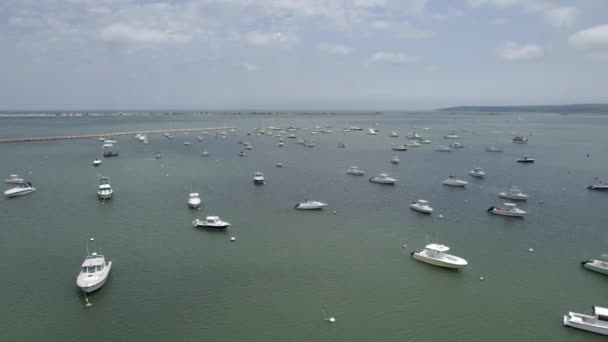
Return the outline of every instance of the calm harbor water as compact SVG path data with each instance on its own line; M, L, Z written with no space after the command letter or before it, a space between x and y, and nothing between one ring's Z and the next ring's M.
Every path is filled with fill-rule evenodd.
M176 134L173 141L153 134L146 145L129 136L117 138L120 155L94 168L91 161L102 152L96 139L0 144L0 176L18 173L32 181L38 192L19 198L0 201L0 272L3 276L0 291L0 341L344 341L599 341L602 336L563 327L562 316L569 311L590 313L592 305L608 306L607 277L581 268L580 261L608 252L608 237L605 230L607 194L585 190L595 177L607 177L608 116L575 115L455 115L428 113L416 115L211 115L197 116L0 118L0 138L233 125L238 131L222 140L211 133L200 143L192 135ZM89 237L95 237L105 256L114 263L109 282L99 291L89 296L93 306L87 308L75 282ZM456 273L413 260L409 253L437 239L469 262L469 267ZM297 132L298 137L316 139L316 148L306 148L285 137L285 147L277 147L278 137L244 135L263 124L285 127L333 126L331 134ZM530 213L523 221L486 214L488 206L504 203L496 194L516 184L532 199L519 205ZM405 135L415 129L434 143L398 153L402 163L391 166L392 147L406 142ZM217 214L233 224L226 233L193 229L191 220ZM455 129L466 148L445 154L434 151L435 145L453 142L441 138ZM96 196L99 175L109 176L115 191L114 198L102 204ZM330 207L322 212L298 212L292 205L307 198L325 201ZM415 199L427 199L435 209L434 216L423 216L407 208ZM366 179L383 171L400 180L395 188L373 184ZM439 183L451 174L470 182L467 189L452 189ZM204 209L193 211L186 206L187 193L195 191L201 194ZM380 135L340 131L351 125L380 128ZM488 173L484 180L472 179L467 172L478 165ZM368 172L366 177L353 177L344 172L352 164ZM511 144L512 132L530 137L527 145ZM266 185L253 186L253 172L264 171ZM525 154L537 159L533 165L516 164L515 160ZM498 142L505 153L487 153L482 148ZM254 148L239 158L242 140L250 141ZM337 319L333 325L323 320L323 311ZM399 132L400 138L388 138L390 131ZM284 169L273 166L282 161ZM200 157L204 149L210 157ZM348 148L336 147L342 141Z

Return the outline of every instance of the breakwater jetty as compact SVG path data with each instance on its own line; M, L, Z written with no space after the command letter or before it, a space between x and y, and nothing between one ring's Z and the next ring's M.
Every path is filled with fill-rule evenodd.
M79 135L61 136L39 137L18 138L0 139L0 143L34 142L58 140L83 139L96 138L102 137L106 138L126 135L145 134L174 133L172 132L186 132L209 131L221 131L231 129L234 127L209 127L205 128L193 128L173 129L163 130L131 131L125 132L103 133Z

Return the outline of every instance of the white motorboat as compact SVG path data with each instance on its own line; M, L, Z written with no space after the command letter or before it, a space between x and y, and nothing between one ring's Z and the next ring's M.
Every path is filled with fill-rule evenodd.
M528 140L529 139L524 137L518 136L517 136L512 139L512 141L513 143L518 144L527 144Z
M298 137L294 134L290 134L286 137L289 138L293 139Z
M199 208L201 204L201 200L199 196L199 193L190 193L189 196L187 203L188 202L189 207L194 208Z
M580 263L584 266L583 267L593 271L607 275L608 275L608 262L601 260L594 259L590 259L582 262Z
M390 133L389 136L390 137L399 137L399 135L395 132L394 131Z
M116 144L117 142L116 140L110 139L109 140L105 140L104 143L105 144Z
M264 176L262 172L255 172L253 179L254 184L264 184L265 181Z
M111 187L109 178L104 176L99 179L99 185L97 194L100 199L109 199L111 198L113 194L113 190Z
M416 211L427 214L431 214L433 212L433 208L429 206L429 202L425 200L418 200L410 204L410 208Z
M485 148L485 151L490 152L502 152L504 151L500 148L494 145L490 146L489 146Z
M93 160L93 165L96 166L100 166L102 164L102 160L99 158L95 158L94 162Z
M407 147L404 143L404 145L400 145L392 148L393 151L407 151Z
M203 156L201 157L207 157L209 155L207 151L203 151L201 155Z
M452 151L451 147L442 145L440 145L435 148L435 151L444 152L450 152Z
M491 207L487 209L487 212L494 214L499 215L514 217L521 217L526 216L527 212L518 208L517 207L515 203L504 203L504 207L491 206Z
M245 144L244 142L243 147L248 150L252 150L253 148L250 144L246 143Z
M390 177L387 173L382 173L378 175L369 179L370 182L381 184L390 185L395 185L398 181L394 178Z
M412 132L406 135L407 139L420 140L423 138L418 134L416 132Z
M468 265L468 263L465 259L452 255L445 253L451 249L444 245L432 243L425 246L424 250L419 250L412 252L412 257L417 260L428 263L434 265L442 267L454 269L459 269L464 267Z
M356 166L352 166L345 172L348 174L352 175L361 176L365 175L365 171L361 170Z
M441 183L444 185L459 187L466 187L467 184L468 186L468 182L458 179L455 176L451 175Z
M202 142L204 140L202 136L198 136L196 137L197 141Z
M599 180L598 181L596 177L596 183L593 184L588 186L587 188L588 190L603 191L608 191L608 183L604 183L603 181Z
M390 162L393 164L399 164L399 160L398 156L395 155L395 157L394 155Z
M11 174L5 181L5 183L10 184L19 184L24 182L24 179L19 177L19 176L15 174Z
M455 142L449 145L449 146L454 149L457 149L464 148L464 145L458 142Z
M170 133L166 132L162 134L164 135L163 136L169 139L173 139L173 137Z
M306 200L303 202L299 203L295 205L295 209L304 210L318 210L322 209L327 206L327 204L319 201L310 200Z
M231 225L229 222L222 221L218 216L207 216L205 220L199 220L198 218L193 221L192 225L197 228L222 229L226 229L227 227Z
M21 183L16 183L14 187L5 191L4 194L8 198L22 196L33 192L37 190L33 187L31 182L23 182Z
M367 135L377 135L379 131L375 129L371 128L370 127L367 131Z
M185 146L189 146L193 143L186 141L188 142L184 142L183 145Z
M81 270L76 281L77 286L85 293L90 293L99 289L104 285L110 273L112 265L112 261L106 261L104 256L95 252L89 254L88 245L87 246L87 255L81 266Z
M432 141L427 139L424 139L420 140L420 143L423 144L431 144L432 142Z
M420 143L416 141L412 141L407 143L404 145L407 147L419 147L420 145Z
M339 143L337 146L341 148L345 148L348 146L344 143Z
M350 129L349 128L346 128L342 129L342 132L350 132Z
M452 133L445 135L444 138L447 139L458 139L459 137L458 135L454 133Z
M486 174L485 175L485 171L481 168L476 167L476 168L473 169L469 171L469 174L474 177L479 178L484 178Z
M608 308L605 308L597 306L593 306L593 315L588 315L572 312L568 312L568 314L563 317L563 324L567 326L600 334L604 335L608 335Z
M284 143L283 142L279 142L278 145L278 147L283 147L284 145Z
M306 147L315 147L315 143L312 141L306 141L305 144Z
M283 163L278 162L274 164L276 165L275 166L279 168L280 168L284 167Z
M353 126L349 127L349 130L354 131L362 131L363 129L363 128L356 126Z
M104 143L102 147L105 148L111 148L115 145L108 143Z
M502 192L499 193L499 197L508 199L513 200L518 200L523 201L528 200L529 196L521 191L517 186L512 186L508 191Z

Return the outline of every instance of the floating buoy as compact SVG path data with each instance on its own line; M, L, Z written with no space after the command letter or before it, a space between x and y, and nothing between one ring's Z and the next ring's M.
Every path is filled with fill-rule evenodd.
M230 241L236 241L236 239L233 235L233 237L230 237Z

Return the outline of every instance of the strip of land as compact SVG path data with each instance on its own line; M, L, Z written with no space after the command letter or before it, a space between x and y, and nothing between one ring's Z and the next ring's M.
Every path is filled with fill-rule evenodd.
M4 139L0 139L0 143L32 142L59 140L80 139L84 139L104 137L104 138L111 137L121 136L125 135L146 134L171 133L174 132L186 132L209 131L217 131L231 129L234 127L210 127L206 128L188 128L180 129L158 130L136 131L122 132L106 133L90 134L82 135L62 136L40 137L16 138Z

